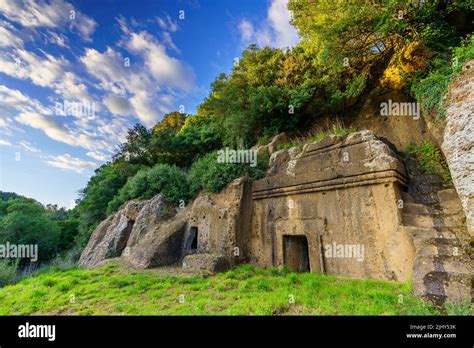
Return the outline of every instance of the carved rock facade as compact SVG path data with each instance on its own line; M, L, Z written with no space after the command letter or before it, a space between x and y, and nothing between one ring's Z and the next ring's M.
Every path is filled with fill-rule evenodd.
M318 272L351 277L406 281L413 277L414 289L417 294L434 300L463 299L470 297L470 278L472 274L466 247L465 219L456 192L434 188L427 197L439 197L432 202L419 201L417 197L424 197L422 193L413 191L413 180L393 148L368 130L341 137L335 136L298 148L273 152L265 178L255 181L244 178L238 178L218 194L201 192L195 200L185 208L172 213L160 195L144 202L130 202L98 226L81 257L80 266L93 267L110 257L119 256L135 267L144 268L180 263L184 267L219 272L244 262L250 262L262 267L287 267L300 271Z

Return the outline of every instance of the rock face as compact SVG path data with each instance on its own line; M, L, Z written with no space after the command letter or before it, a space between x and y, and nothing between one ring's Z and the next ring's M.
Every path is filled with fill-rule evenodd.
M263 152L264 151L268 151L269 155L270 154L274 153L279 145L287 143L290 140L286 133L280 133L273 137L270 143L265 145L261 145L255 146L251 149L257 151L257 153Z
M253 262L264 267L275 267L286 266L297 270L317 272L362 278L405 280L411 278L414 255L414 249L411 236L404 231L401 225L401 218L397 203L400 197L400 189L406 182L404 165L388 145L376 138L371 131L363 131L342 138L334 136L320 142L306 145L301 149L293 148L287 151L278 151L272 155L267 177L253 183L253 198L254 202L252 222L250 255Z
M226 258L222 255L210 254L205 253L203 254L193 254L185 256L183 260L183 267L188 268L206 270L213 272L223 272L229 270L229 264Z
M459 195L467 220L467 226L471 236L474 237L474 59L465 64L461 72L450 84L445 102L446 108L446 125L442 147L444 153L447 160L455 188Z
M133 227L134 222L143 206L146 202L129 201L126 206L100 223L91 236L89 241L86 247L82 253L78 264L83 267L90 267L94 266L105 259L120 256L127 243Z
M402 193L403 200L402 219L405 230L412 236L416 251L413 269L413 291L417 295L428 299L436 304L441 305L447 300L464 301L471 297L471 279L473 274L469 242L470 237L465 224L465 216L458 196L455 190L447 185L440 175L425 174L419 173L412 160L408 159L406 163L410 181L407 192Z
M248 243L248 232L250 223L251 205L250 182L243 177L231 183L220 194L202 193L186 208L170 213L174 208L167 206L161 195L142 202L131 201L120 210L102 222L93 233L87 246L80 257L79 265L85 267L96 267L105 259L121 256L125 261L138 268L146 268L173 264L185 260L186 267L214 271L220 271L245 260L244 257Z
M287 150L273 151L265 178L255 181L245 178L236 179L218 194L202 192L186 208L178 209L168 206L160 194L145 202L131 201L97 227L80 259L80 266L91 267L99 265L109 258L118 257L139 269L181 263L184 268L220 272L243 262L250 262L262 267L287 267L297 271L306 271L354 277L406 281L413 278L414 293L440 303L450 299L462 300L469 297L472 273L468 251L469 240L459 200L454 190L443 187L439 178L414 175L408 159L406 168L393 147L367 130L343 136L332 136L324 140Z

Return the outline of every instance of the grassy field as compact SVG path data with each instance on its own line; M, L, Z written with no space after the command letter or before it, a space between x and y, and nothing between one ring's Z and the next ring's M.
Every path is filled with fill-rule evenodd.
M79 315L420 315L439 314L437 310L411 295L410 284L368 280L355 280L309 273L295 273L288 270L264 270L245 265L225 273L214 275L173 276L158 274L155 270L130 271L117 264L110 264L98 269L47 270L34 277L26 279L17 284L0 288L0 315L38 315L42 314Z

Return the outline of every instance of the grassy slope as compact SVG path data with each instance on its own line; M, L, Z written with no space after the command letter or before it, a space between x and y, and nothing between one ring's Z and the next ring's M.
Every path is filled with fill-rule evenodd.
M247 315L297 314L328 315L395 315L438 314L435 310L410 294L410 284L368 280L353 280L308 273L294 273L287 270L264 270L245 265L226 273L209 276L177 277L158 275L151 270L127 272L117 265L110 264L100 269L89 270L81 269L73 269L61 271L48 271L14 285L8 286L0 289L0 315L66 314L75 315ZM294 296L294 304L289 302L290 295Z

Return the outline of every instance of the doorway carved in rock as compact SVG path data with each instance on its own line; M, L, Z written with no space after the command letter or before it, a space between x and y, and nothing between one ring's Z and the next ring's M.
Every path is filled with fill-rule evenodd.
M295 271L302 272L311 272L310 264L309 249L307 237L303 235L283 235L283 258L284 266Z

